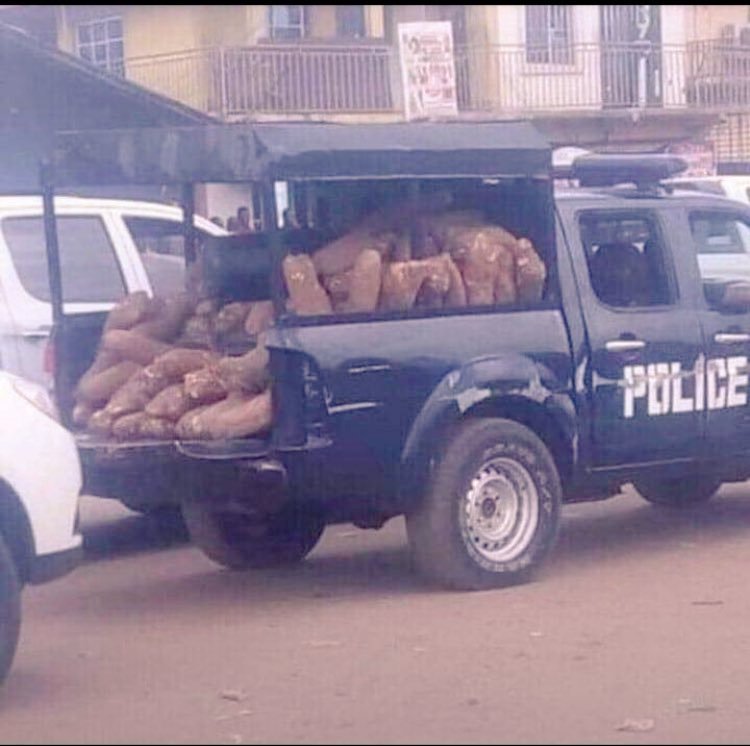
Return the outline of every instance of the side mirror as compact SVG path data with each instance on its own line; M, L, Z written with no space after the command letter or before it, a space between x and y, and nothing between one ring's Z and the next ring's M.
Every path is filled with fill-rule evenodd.
M736 281L709 281L704 283L704 292L708 302L711 307L721 311L741 313L750 311L750 282L742 280Z

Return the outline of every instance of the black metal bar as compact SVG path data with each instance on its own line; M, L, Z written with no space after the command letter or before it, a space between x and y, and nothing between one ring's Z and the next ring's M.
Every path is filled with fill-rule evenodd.
M51 165L44 160L40 165L40 176L43 204L43 214L50 293L54 325L58 325L62 321L64 313L61 265L56 220L54 210L54 187L52 183Z
M196 237L194 225L195 205L195 197L194 184L183 184L182 191L183 227L185 261L187 265L193 264L197 260L196 243Z
M282 267L284 251L278 226L278 220L273 182L269 180L265 180L258 185L261 198L262 222L262 230L268 234L268 246L271 253L271 297L273 301L276 317L280 318L285 312L285 298Z

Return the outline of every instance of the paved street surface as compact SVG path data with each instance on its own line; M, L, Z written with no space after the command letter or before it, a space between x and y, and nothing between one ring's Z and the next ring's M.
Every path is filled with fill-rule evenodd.
M328 528L323 540L303 565L287 570L239 574L220 569L187 543L165 543L145 520L114 503L85 498L82 506L87 562L69 577L25 592L23 640L10 678L0 693L0 742L9 744L478 743L723 743L748 743L750 730L750 484L725 487L717 500L698 510L677 513L653 508L631 493L602 503L566 506L559 546L536 582L512 589L472 594L443 592L427 588L410 572L403 521L394 520L378 533L340 525Z

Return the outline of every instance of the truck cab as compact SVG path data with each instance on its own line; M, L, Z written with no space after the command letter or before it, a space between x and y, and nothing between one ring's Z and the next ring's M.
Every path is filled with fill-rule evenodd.
M750 213L746 205L726 198L653 184L639 187L632 185L562 190L556 194L558 237L566 246L571 279L577 288L581 312L580 349L587 347L584 375L590 426L581 463L595 483L608 474L618 482L633 481L643 496L654 502L685 505L711 496L723 479L745 478L748 472L744 437L747 398L748 310L742 301L732 302L725 290L746 283L746 263L750 254ZM710 262L713 247L718 247L735 261Z

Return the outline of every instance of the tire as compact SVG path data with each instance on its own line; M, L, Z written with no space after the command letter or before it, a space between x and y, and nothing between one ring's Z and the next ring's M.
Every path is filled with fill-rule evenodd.
M5 681L12 664L18 644L21 621L21 585L13 559L4 540L0 536L0 684Z
M289 504L279 512L261 520L236 511L221 511L202 501L186 501L182 507L183 515L191 540L210 559L220 565L233 570L258 569L293 564L302 561L314 548L323 534L325 523L322 513L311 506L301 506Z
M638 493L647 501L656 505L677 508L685 508L705 503L715 495L722 483L719 478L708 476L696 476L691 478L657 479L643 479L633 483Z
M560 480L553 458L545 445L531 430L513 421L496 418L468 419L454 432L441 451L424 496L417 508L406 515L407 532L415 569L428 579L448 588L463 590L479 590L509 586L528 581L554 544L559 526L562 495Z

